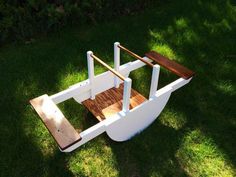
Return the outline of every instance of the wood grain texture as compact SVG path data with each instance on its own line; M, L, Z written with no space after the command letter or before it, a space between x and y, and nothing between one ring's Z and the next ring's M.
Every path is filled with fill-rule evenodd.
M102 65L105 67L111 72L117 76L122 80L124 81L125 79L125 77L123 76L108 65L99 58L97 56L93 55L90 56L97 61Z
M63 150L67 148L80 140L81 138L74 128L64 116L57 106L56 105L49 97L47 94L41 96L34 99L30 100L31 105L32 105L51 134L61 149Z
M151 51L145 54L145 56L146 56L162 66L179 76L187 80L188 79L194 76L194 72L187 68L179 64L172 60L170 60L167 58L161 55L154 51Z
M128 49L121 45L118 45L119 48L126 52L130 55L136 58L137 59L141 60L143 62L147 65L151 67L155 66L151 63L145 60L141 57Z
M121 111L122 110L123 90L123 84L121 84L119 88L112 88L108 90L97 95L96 94L96 98L94 100L90 99L88 99L82 102L83 105L100 121L105 120L103 119L108 118L113 115ZM139 105L145 101L146 101L146 98L139 93L133 89L131 91L130 105L130 109L131 109Z

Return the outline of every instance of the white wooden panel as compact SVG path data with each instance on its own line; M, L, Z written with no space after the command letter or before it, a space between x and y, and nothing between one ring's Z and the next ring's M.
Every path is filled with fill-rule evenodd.
M88 75L90 87L90 91L91 95L90 97L91 99L95 99L94 84L94 60L91 56L93 55L93 52L92 51L88 51L87 54L87 59L88 71Z
M172 87L172 92L182 87L191 81L192 78L187 79L189 80L182 79L184 78L180 78L175 81L167 85L167 86Z
M114 140L117 141L125 141L129 139L136 134L140 132L150 125L159 115L164 108L171 94L171 88L167 86L164 93L158 96L156 96L133 109L128 112L124 113L119 113L120 117L113 119L116 121L112 122L110 119L110 123L107 122L107 126L106 131L109 137Z
M114 67L115 71L119 72L120 62L120 48L118 47L120 44L119 42L115 42L114 45ZM119 78L115 76L114 83L115 87L118 88L120 83L119 82Z
M149 99L154 96L156 91L157 91L159 76L160 66L156 64L157 65L154 65L152 73L151 86L150 88Z
M53 101L56 104L60 103L64 101L73 97L73 96L79 94L77 93L83 94L85 92L90 90L90 86L88 80L86 80L86 81L82 83L84 84L79 84L76 86L71 87L65 90L51 96L50 97Z
M130 78L126 78L124 82L124 87L123 96L122 111L124 112L129 111L130 100L131 90L132 80Z
M84 144L92 139L96 137L104 132L106 128L104 122L100 122L95 125L91 127L80 133L81 139L78 143L76 143L63 151L61 150L63 152L70 152L74 150L80 146Z
M65 90L51 96L49 97L55 102L53 103L57 104L73 97L74 97L76 101L81 102L90 97L87 97L89 91L91 95L91 93L90 88L91 90L91 86L88 79L86 80L81 82L73 85L69 88ZM95 95L100 93L113 87L114 85L114 80L115 76L109 71L108 71L94 77L93 82L94 93ZM123 76L128 77L130 72L139 68L145 65L144 63L139 60L135 60L137 61L127 63L119 67L120 72ZM149 61L151 60L145 57L144 58L145 60ZM123 82L119 80L120 84L121 83Z

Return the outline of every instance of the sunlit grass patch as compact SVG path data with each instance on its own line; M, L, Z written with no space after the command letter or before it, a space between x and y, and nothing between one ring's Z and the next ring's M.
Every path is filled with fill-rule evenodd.
M154 39L156 43L163 43L165 40L164 36L159 32L158 31L150 30L149 31L150 36Z
M233 176L232 177L236 175L235 171L232 165L227 159L226 155L219 149L212 139L206 136L199 130L195 130L193 131L188 133L183 139L179 149L176 154L176 156L179 161L181 165L190 176L229 176Z
M192 27L190 26L188 20L182 17L175 20L175 24L173 24L173 28L175 29L175 34L173 34L174 43L178 44L187 43L193 43L199 42L199 37Z
M58 76L58 81L59 79L57 86L59 90L62 90L68 88L68 87L84 80L87 80L88 78L88 74L87 65L82 68L84 69L79 69L82 67L76 67L75 65L69 64L64 68L63 69ZM94 62L94 74L95 76L100 74L106 71L108 70L103 66L100 66L102 65L95 61ZM113 66L113 61L111 62L107 62L108 65Z
M186 117L183 114L183 113L175 111L176 110L169 109L165 109L161 115L159 119L162 124L169 127L176 129L174 130L178 130L180 129L185 125L187 120L186 121Z
M176 55L169 45L165 44L155 44L151 46L151 50L157 51L159 53L171 59L175 59L176 57Z
M76 84L76 83L84 80L87 79L87 74L86 69L81 70L77 68L73 65L72 64L68 64L60 73L58 77L58 81L59 79L57 86L59 90L62 90L67 88L72 85Z
M222 92L226 94L233 95L235 95L236 93L236 89L232 83L232 81L228 80L227 82L226 80L224 81L220 80L222 81L217 81L219 82L215 83L215 87Z
M106 177L110 177L119 176L119 169L117 168L116 159L114 155L110 146L106 144L105 140L101 137L99 137L85 145L85 147L78 151L73 153L73 154L68 160L68 165L71 172L76 176L91 176Z
M80 104L73 99L69 99L62 103L58 104L58 106L64 115L69 121L77 131L78 132L83 132L81 131L85 130L85 120L87 116L86 113L87 113L86 108L82 107L84 106Z
M188 27L188 24L186 19L182 17L178 19L175 21L175 22L177 29L183 29Z
M143 68L140 68L136 70L131 72L130 75L130 76L132 80L132 88L136 89L139 92L143 95L147 97L148 97L150 87L149 86L151 82L151 73L152 71L147 68L141 67Z
M20 82L22 81L17 82L17 87L15 90L15 99L19 102L15 104L21 107L21 112L22 120L17 121L21 121L21 125L17 124L17 125L22 127L18 127L18 128L22 128L24 135L28 138L32 139L32 142L38 146L44 156L48 156L53 153L54 149L55 150L56 146L53 139L50 135L48 131L40 119L31 105L30 106L29 100L32 99L32 93L40 92L39 91L39 86L37 82L32 79L30 75L29 74L27 82Z
M41 151L44 156L49 156L53 154L56 149L57 151L57 146L54 140L47 129L42 122L38 116L35 112L35 111L29 108L25 111L24 116L26 119L23 124L23 128L25 135L33 141Z

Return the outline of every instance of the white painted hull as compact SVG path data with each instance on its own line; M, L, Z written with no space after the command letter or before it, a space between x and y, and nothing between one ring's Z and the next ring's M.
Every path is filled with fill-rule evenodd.
M191 78L187 80L180 78L164 87L158 90L157 90L159 75L160 65L154 65L153 69L151 86L150 89L149 99L131 110L129 110L129 103L131 83L130 82L129 89L125 89L123 100L123 107L122 111L113 116L106 119L87 129L80 133L81 140L63 151L64 152L70 152L94 138L102 133L106 132L107 134L112 140L120 142L125 141L129 139L135 135L139 133L151 124L160 114L169 100L171 93L185 85L190 82ZM68 99L72 98L79 103L90 98L94 99L96 95L105 91L113 87L117 88L122 81L120 80L109 71L108 71L96 76L94 76L93 62L89 59L88 61L89 65L89 79L82 82L76 84L63 91L56 94L50 97L56 105ZM145 65L142 61L138 60L131 62L125 64L121 66L119 64L119 50L117 49L117 45L115 42L115 70L122 74L123 76L128 77L130 72L139 68ZM151 62L151 60L145 57L143 59L147 61ZM88 58L91 58L89 54Z
M164 93L160 94L157 92L155 96L151 99L136 107L128 112L125 113L121 112L114 117L113 116L113 121L109 121L106 125L106 132L111 139L115 141L125 141L129 139L136 134L139 133L147 127L157 118L164 108L171 94L171 88L167 89Z

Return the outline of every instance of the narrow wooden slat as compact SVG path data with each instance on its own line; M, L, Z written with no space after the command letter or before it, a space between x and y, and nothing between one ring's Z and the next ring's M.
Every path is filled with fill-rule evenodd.
M155 66L151 63L145 60L141 57L128 49L121 45L118 45L119 48L126 52L130 55L136 58L137 59L141 60L143 62L147 65L151 67Z
M123 76L108 65L96 56L95 55L91 55L91 57L97 61L109 70L114 74L120 78L120 79L124 81L125 79L125 77Z
M34 99L30 100L31 105L32 105L51 134L61 149L63 150L67 148L80 140L81 138L74 128L64 116L60 110L56 105L49 97L47 94L41 96Z
M161 55L154 51L151 51L145 54L145 56L146 56L162 66L179 76L187 80L188 79L194 76L194 72L187 68L179 64L172 60L170 60L167 58Z
M88 99L82 102L83 105L100 121L105 120L103 119L108 118L122 110L123 92L124 86L122 83L119 88L112 88L101 93L95 96L97 97L94 100L90 99ZM131 90L130 105L130 109L132 109L137 106L146 101L146 98L139 93L133 89Z

